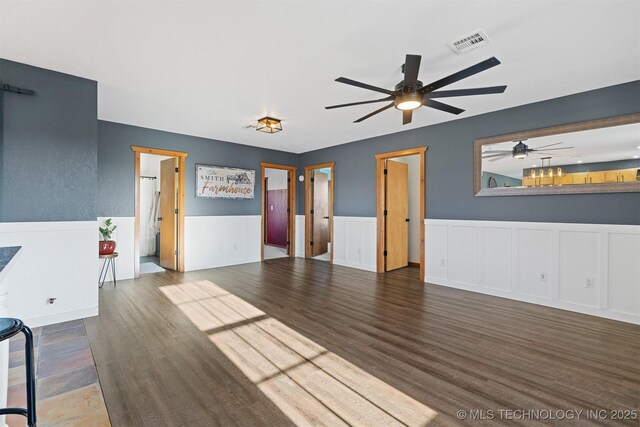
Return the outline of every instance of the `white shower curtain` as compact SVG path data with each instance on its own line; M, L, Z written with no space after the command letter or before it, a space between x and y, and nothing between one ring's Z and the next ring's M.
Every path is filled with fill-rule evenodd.
M140 181L141 185L140 204L141 235L141 256L149 256L155 254L155 249L156 235L159 231L159 225L157 219L158 215L159 193L157 190L157 183L155 179L142 178Z

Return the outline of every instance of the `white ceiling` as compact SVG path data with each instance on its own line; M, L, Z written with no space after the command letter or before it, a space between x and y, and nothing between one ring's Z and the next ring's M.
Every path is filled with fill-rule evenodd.
M483 159L482 170L516 178L522 178L523 169L542 166L541 158L551 157L551 166L571 165L579 163L583 164L640 158L640 123L621 126L604 128L528 139L524 143L531 149L561 142L562 144L548 148L563 148L562 150L542 151L549 154L540 154L532 152L524 159L517 159L510 156L494 161ZM498 150L511 150L516 143L510 141L502 143L487 145L482 148L484 153ZM548 163L545 159L545 168Z
M640 3L636 1L373 1L297 1L0 1L0 57L96 80L100 83L98 113L100 119L298 153L357 140L640 79ZM505 94L447 99L443 101L467 110L458 117L425 107L414 113L413 123L402 127L400 111L392 109L356 125L352 121L378 108L378 104L325 111L325 105L380 98L380 94L334 82L335 77L343 76L390 89L403 78L400 69L406 53L423 55L420 78L426 84L495 55L503 64L453 85L446 89L509 84ZM491 44L458 57L445 44L480 28L491 38ZM284 131L270 136L244 127L266 114L283 119Z

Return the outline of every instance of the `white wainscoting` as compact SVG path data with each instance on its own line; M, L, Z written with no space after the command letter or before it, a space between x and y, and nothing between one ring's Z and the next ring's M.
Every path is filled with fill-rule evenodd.
M118 226L112 235L112 240L116 241L116 252L118 252L118 257L116 263L116 279L121 280L132 279L134 276L134 239L135 217L99 217L98 222L101 226L106 218L111 218L113 224ZM95 276L98 277L103 262L101 261ZM112 277L111 272L108 272L106 281L111 281ZM95 238L100 239L101 237L98 232Z
M425 234L426 282L579 312L633 323L640 324L640 226L610 225L442 220L425 220Z
M185 216L185 269L188 271L255 262L260 262L261 240L261 215L248 215L244 216Z
M98 254L97 221L61 222L0 223L0 246L22 246L22 253L6 279L9 285L8 306L8 316L22 318L31 328L59 322L98 315L98 297L97 276ZM48 303L48 298L57 298L53 304Z
M295 220L295 256L303 258L305 257L305 215L296 215Z
M344 217L334 216L334 256L333 260L334 264L375 272L376 268L376 217Z

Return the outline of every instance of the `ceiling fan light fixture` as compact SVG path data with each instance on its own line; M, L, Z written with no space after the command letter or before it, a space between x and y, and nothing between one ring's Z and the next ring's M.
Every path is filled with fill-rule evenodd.
M498 65L501 63L497 58L493 57L433 82L425 86L418 78L421 59L420 55L406 54L405 62L402 66L403 80L397 84L393 90L375 86L344 77L339 77L334 81L385 94L385 98L328 106L324 109L330 109L381 102L390 102L386 105L354 121L354 123L359 123L387 110L392 107L402 111L402 124L406 125L412 122L412 111L423 106L457 115L465 111L432 98L440 98L504 93L506 86L500 86L439 91L439 89ZM482 40L472 40L470 44L478 43ZM483 38L477 33L478 37Z
M513 158L518 159L525 159L528 155L528 146L521 141L519 143L514 146L512 150L512 154Z
M260 132L269 133L275 133L283 130L281 120L267 116L265 116L257 121L256 130Z
M407 93L399 96L394 100L395 108L403 111L416 109L422 106L422 95L415 93Z

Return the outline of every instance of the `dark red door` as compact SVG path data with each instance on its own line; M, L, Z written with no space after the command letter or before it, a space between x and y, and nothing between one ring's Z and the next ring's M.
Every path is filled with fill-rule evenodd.
M267 193L266 213L267 221L267 237L266 242L267 244L285 247L287 246L287 227L288 223L287 202L288 196L287 198L288 189L280 189L278 190L268 190Z

